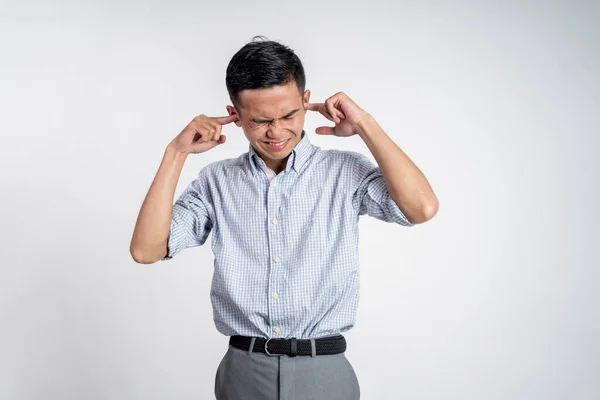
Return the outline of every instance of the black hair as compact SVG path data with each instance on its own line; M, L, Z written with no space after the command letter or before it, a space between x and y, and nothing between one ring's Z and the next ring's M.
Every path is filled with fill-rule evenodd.
M299 58L292 49L276 41L270 40L263 36L255 36L251 42L243 46L231 59L226 71L226 85L231 101L236 108L240 105L240 94L243 90L268 88L278 85L285 85L293 80L296 84L301 96L305 91L305 75L303 66Z

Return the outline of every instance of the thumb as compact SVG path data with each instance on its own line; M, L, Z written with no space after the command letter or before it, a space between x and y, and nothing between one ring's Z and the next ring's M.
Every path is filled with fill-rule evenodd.
M335 128L333 127L327 127L324 126L316 128L315 132L318 134L327 135L334 135L335 133Z

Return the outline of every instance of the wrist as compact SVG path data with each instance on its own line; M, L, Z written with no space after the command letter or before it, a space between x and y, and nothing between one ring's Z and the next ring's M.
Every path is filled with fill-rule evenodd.
M185 161L186 158L189 153L180 151L175 144L176 143L170 142L165 150L165 157L172 160L177 161Z
M365 112L365 115L360 119L356 125L355 130L356 134L364 138L374 131L374 130L378 125L375 119L369 114Z

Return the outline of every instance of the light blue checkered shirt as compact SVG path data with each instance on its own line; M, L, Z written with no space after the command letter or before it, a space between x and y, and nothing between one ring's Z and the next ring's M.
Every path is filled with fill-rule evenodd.
M219 332L227 336L235 335L306 339L333 335L347 331L354 326L359 299L359 215L367 214L383 221L412 226L388 193L381 170L364 155L353 151L324 150L310 143L308 134L303 131L303 136L290 155L285 170L277 175L267 167L250 144L249 151L236 158L218 161L205 166L174 203L168 245L168 254L162 260L170 259L183 249L204 244L212 230L212 248L215 258L210 296L213 308L214 323Z

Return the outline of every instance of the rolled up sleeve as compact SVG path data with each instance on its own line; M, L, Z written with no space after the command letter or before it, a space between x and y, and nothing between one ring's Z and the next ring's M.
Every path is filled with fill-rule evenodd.
M386 222L395 223L405 226L413 226L414 224L410 222L396 203L391 197L386 186L381 168L377 166L365 156L363 154L352 152L353 156L353 160L351 170L351 179L352 203L359 215L368 215Z
M202 170L197 179L191 182L188 187L184 190L174 204L168 240L168 251L166 256L161 259L161 261L170 260L182 250L187 248L199 246L205 243L210 233L213 226L211 219L211 204L207 196L207 188L205 176L205 170Z

